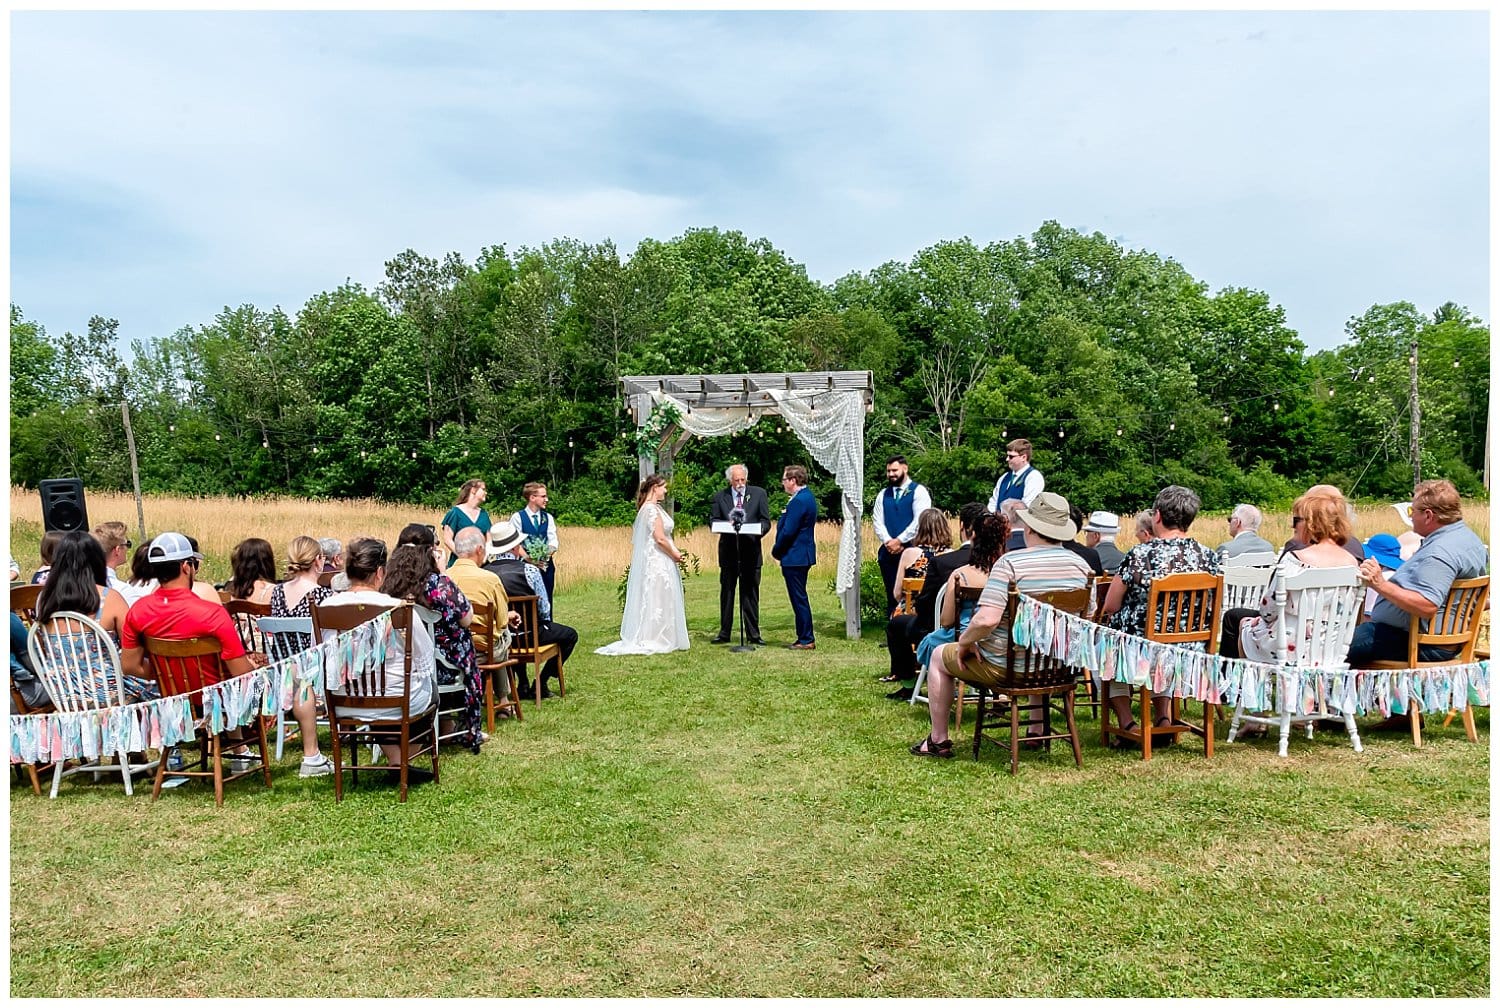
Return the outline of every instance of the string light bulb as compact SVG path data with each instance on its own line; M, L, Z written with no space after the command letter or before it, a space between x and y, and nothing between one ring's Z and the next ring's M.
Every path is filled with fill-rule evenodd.
M466 448L462 453L462 457L468 458L467 457L469 456L469 452Z
M319 447L315 445L312 449L312 453L316 455L320 451Z
M1169 422L1169 430L1171 431L1175 431L1175 422L1171 422L1170 424Z
M1057 436L1060 440L1065 438L1065 434L1063 430L1059 429L1057 433Z
M1229 423L1231 419L1229 414L1225 413L1222 418L1224 423Z
M1273 411L1279 411L1280 407L1279 402L1275 402L1277 403L1273 403Z
M360 457L363 459L367 457L367 453L365 450L361 450L360 453Z
M175 432L176 429L175 424L169 424L169 432Z
M413 450L410 454L410 458L414 460L417 458L417 453Z
M517 454L517 446L512 445L511 452L513 456Z
M1123 436L1123 427L1117 427L1116 432L1116 436Z
M568 441L568 446L570 449L574 448L574 441L571 437Z
M1008 432L1006 428L1002 428L1001 435L1002 439L1008 437Z
M262 443L262 447L268 449L269 445L268 440L263 439Z
M221 441L222 439L220 434L216 433L215 438L216 442Z

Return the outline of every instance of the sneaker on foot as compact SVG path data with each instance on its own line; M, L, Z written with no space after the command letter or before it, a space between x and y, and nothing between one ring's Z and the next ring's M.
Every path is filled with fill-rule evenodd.
M308 778L330 775L335 771L332 762L326 755L320 753L313 757L303 757L299 771L299 777Z

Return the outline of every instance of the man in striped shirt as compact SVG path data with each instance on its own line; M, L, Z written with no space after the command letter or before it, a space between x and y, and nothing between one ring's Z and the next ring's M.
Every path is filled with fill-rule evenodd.
M969 624L955 644L942 645L933 654L928 673L930 736L910 749L914 755L951 758L954 750L947 734L956 678L975 686L995 686L1006 680L1005 659L1010 628L1005 619L1011 581L1024 594L1087 588L1092 571L1084 559L1061 544L1076 537L1077 526L1070 517L1068 501L1059 495L1045 491L1036 497L1028 508L1018 512L1027 548L1002 555L995 563ZM1086 615L1091 614L1093 603L1091 595Z

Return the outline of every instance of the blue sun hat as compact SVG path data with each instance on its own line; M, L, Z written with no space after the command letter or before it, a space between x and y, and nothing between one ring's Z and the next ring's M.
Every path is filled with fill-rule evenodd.
M1370 537L1365 544L1367 556L1376 559L1383 568L1393 570L1400 568L1404 561L1400 555L1400 546L1398 540L1392 535L1385 533L1380 533Z

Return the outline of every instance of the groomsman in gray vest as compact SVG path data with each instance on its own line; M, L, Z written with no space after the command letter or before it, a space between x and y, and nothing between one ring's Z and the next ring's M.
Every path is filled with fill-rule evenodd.
M748 468L741 464L733 464L724 473L730 486L714 495L710 522L730 522L736 525L759 524L761 528L758 534L724 533L719 535L718 552L720 571L721 622L719 632L711 643L728 643L733 620L736 585L739 589L741 626L746 640L753 644L765 645L759 630L758 611L759 587L763 560L761 540L771 529L767 492L762 488L748 485Z
M872 508L875 537L881 544L878 554L878 564L885 587L885 604L888 616L893 612L896 604L894 598L895 579L901 554L916 535L919 515L933 505L928 490L908 477L908 466L904 456L896 455L887 460L886 467L888 485L878 493Z

